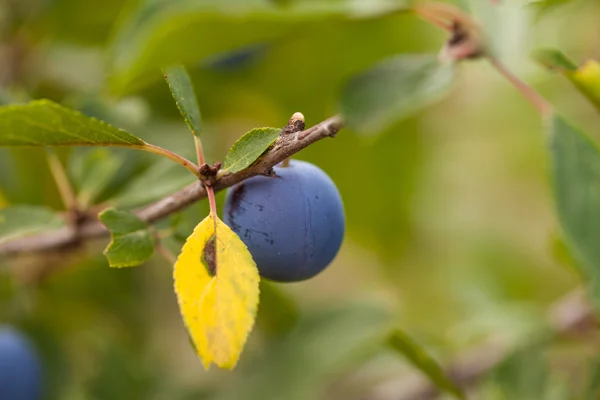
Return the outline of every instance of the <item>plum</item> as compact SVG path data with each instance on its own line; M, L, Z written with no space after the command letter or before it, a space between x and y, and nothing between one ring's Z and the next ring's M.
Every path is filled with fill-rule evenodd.
M40 360L37 353L27 338L11 327L5 326L0 326L0 399L21 400L36 400L41 398L42 394L42 368Z
M288 166L276 166L274 170L276 177L256 176L239 183L228 190L224 209L224 222L236 232L247 246L255 261L261 276L274 281L285 282L292 282L305 280L315 276L327 267L337 254L343 239L345 227L345 219L343 205L340 195L334 183L325 172L316 166L307 162L292 160Z

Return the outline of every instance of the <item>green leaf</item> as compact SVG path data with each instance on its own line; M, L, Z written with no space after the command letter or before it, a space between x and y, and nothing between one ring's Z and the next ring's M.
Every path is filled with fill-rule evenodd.
M256 325L263 332L269 335L270 339L275 339L288 333L295 325L299 317L299 312L296 305L291 297L280 286L265 280L260 280L260 311L257 316Z
M1 190L0 191L0 209L4 208L8 205L8 201L6 200L5 196Z
M594 60L589 60L584 63L574 72L568 74L568 78L591 103L595 106L598 111L600 111L600 63Z
M573 251L574 256L581 266L585 275L590 279L591 296L597 307L600 305L600 240L600 152L597 146L586 135L556 114L552 119L550 129L550 148L553 188L559 220L565 235L565 240L567 244Z
M559 6L568 4L569 3L573 1L574 0L542 0L531 3L530 6L531 6L540 14L544 13Z
M174 99L180 112L193 135L198 136L201 131L201 119L200 110L197 101L192 82L186 70L182 65L165 69L165 78L168 84Z
M158 200L179 190L185 186L197 180L185 170L181 168L176 164L164 160L155 163L148 169L138 176L129 181L126 187L110 200L111 203L119 208L129 208L146 205L151 202ZM159 181L161 184L154 184Z
M121 26L111 45L112 65L111 87L116 93L127 94L153 80L152 72L162 67L180 64L192 64L212 56L240 49L249 45L271 41L293 32L299 28L306 30L313 24L342 19L361 18L370 18L385 15L406 8L402 1L373 0L366 5L351 1L324 2L320 1L295 2L283 8L270 0L230 0L222 2L187 1L151 3L142 5L138 11L132 15L130 21Z
M583 399L595 399L600 398L600 359L595 359L590 362L590 367L584 388Z
M495 383L503 394L502 398L514 400L529 400L537 398L541 398L548 399L553 397L548 395L550 387L549 384L553 383L550 379L550 372L547 358L544 353L548 350L540 345L530 344L528 347L519 349L514 352L495 368L492 374Z
M538 63L547 68L552 70L565 71L575 71L578 67L561 52L557 50L551 49L538 49L531 55Z
M112 239L111 242L105 250L104 254L107 258L111 267L127 267L136 266L142 264L152 256L154 249L154 241L146 223L129 212L117 210L112 208L106 210L99 214L99 218L104 225L110 230Z
M69 162L69 174L73 182L78 189L77 197L79 204L85 207L91 204L95 204L95 200L101 196L110 183L114 175L123 163L123 160L114 155L114 153L104 148L96 148L92 149L77 149L82 151L74 152Z
M253 164L268 148L275 143L281 132L281 129L275 128L255 128L243 135L230 149L224 161L222 173L234 173L242 170Z
M534 58L542 65L549 69L558 71L570 81L595 107L600 112L600 63L594 60L589 60L578 67L559 51L548 49L542 49L534 53Z
M455 384L446 374L438 362L424 349L404 332L399 330L395 330L390 337L388 342L391 348L405 356L412 364L422 372L435 384L437 388L451 394L460 399L466 399L462 389Z
M59 214L47 207L20 205L6 208L0 210L0 244L17 238L36 234L48 231L56 230L66 225Z
M343 88L340 101L341 112L350 127L359 132L376 132L382 130L396 121L415 112L439 99L449 92L454 80L454 68L452 64L441 64L435 55L400 55L385 60L377 64L371 69L352 78Z
M88 117L78 112L62 106L48 100L38 100L25 104L0 107L0 146L72 146L81 145L139 147L145 145L142 140L124 131L99 120Z
M240 366L244 370L238 376L239 381L233 383L216 397L217 400L252 400L275 399L298 400L327 398L321 395L333 377L354 368L379 350L381 342L390 333L392 314L386 307L366 301L356 301L337 307L324 309L302 316L282 342L273 342L271 351L265 353L263 357L254 357L245 366L243 358Z

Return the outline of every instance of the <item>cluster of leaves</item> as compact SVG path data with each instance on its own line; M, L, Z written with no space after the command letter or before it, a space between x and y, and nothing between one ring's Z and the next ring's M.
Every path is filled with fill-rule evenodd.
M196 348L206 367L212 362L220 366L232 368L236 363L247 336L253 324L258 300L258 273L250 255L240 240L218 217L214 209L211 214L198 225L184 246L175 267L175 290L178 295L182 314ZM342 96L341 109L349 125L360 131L371 131L384 126L418 109L443 93L452 81L452 67L439 64L435 56L399 55L378 65L349 83ZM23 105L10 105L0 109L0 146L114 146L149 151L174 159L168 152L110 125L46 100L42 100ZM112 233L112 240L104 253L112 267L129 267L141 264L152 256L157 236L149 225L130 212L110 208L102 212L99 217ZM258 128L249 132L234 144L224 161L221 174L238 172L248 167L277 140L280 130L273 128ZM192 134L198 137L202 130L200 113L190 78L181 66L167 69L165 76L180 111ZM125 62L116 54L114 78L121 81L120 88L127 88L130 80L160 66L146 60L141 69L139 61ZM257 6L243 19L249 24L267 25L265 18L283 23L282 9L265 6L264 10ZM301 20L339 17L351 13L345 6L318 11L285 10L285 15L303 16ZM203 8L191 17L187 6L172 11L171 19L183 11L192 19L217 18ZM135 38L137 48L152 49L155 37ZM393 97L384 102L377 102L376 92L383 87ZM167 61L191 61L176 57L187 53L177 46L177 56ZM229 18L229 13L219 14L219 27L228 28L222 18ZM23 225L21 235L40 232ZM128 39L120 39L119 43L129 49ZM210 49L210 55L228 48ZM39 218L37 224L52 229ZM164 23L162 15L152 24ZM397 6L389 10L386 5L385 12L398 11ZM8 208L3 211L9 214L17 210ZM139 44L138 40L148 40L148 44ZM169 35L179 35L183 33L170 31ZM269 30L268 34L273 35L278 31ZM139 27L135 33L144 31Z
M298 27L341 18L376 18L405 10L406 5L376 1L366 10L354 9L353 3L335 2L321 8L298 2L289 7L278 7L269 2L257 2L233 13L200 2L186 1L175 4L159 1L146 3L119 27L112 46L112 70L110 86L114 93L121 95L139 90L159 76L160 67L182 63L191 64L258 42L273 40ZM212 363L225 368L234 367L255 319L259 292L259 278L252 257L238 237L212 212L200 222L184 246L174 269L175 287L182 315L198 353L207 367ZM400 54L380 62L349 80L341 91L339 109L348 126L358 132L378 131L443 97L451 89L457 68L452 62L443 63L433 54L420 55ZM600 236L595 217L600 199L594 188L600 181L600 154L598 148L585 134L558 115L553 115L549 124L550 153L557 209L566 238L591 282L593 298L600 303L600 254L595 243ZM148 151L175 160L170 153L122 130L47 100L40 100L25 104L0 107L0 146L112 146ZM104 253L112 267L127 267L141 264L151 257L157 243L157 232L134 214L121 209L107 209L98 216L112 233L112 241ZM384 316L373 324L379 329L364 334L364 338L386 340L392 348L405 355L441 388L461 398L462 392L445 375L437 363L403 332L390 330L389 318ZM16 206L0 210L0 243L64 226L64 219L47 209ZM588 62L579 68L558 53L545 51L539 57L544 65L563 73L595 106L600 107L600 69L597 62ZM249 167L278 139L280 129L258 128L247 133L231 149L224 161L222 174L239 172ZM166 77L181 114L195 137L202 133L202 123L191 80L181 66L167 69ZM80 182L79 204L90 205L99 197L107 180L95 179L92 165ZM220 33L229 40L216 43L184 40L189 37L203 37ZM299 351L282 343L282 356ZM356 342L364 340L359 329ZM197 172L197 165L187 168Z

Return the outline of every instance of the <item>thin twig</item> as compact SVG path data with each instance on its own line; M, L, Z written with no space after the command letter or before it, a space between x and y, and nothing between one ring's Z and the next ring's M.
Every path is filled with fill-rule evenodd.
M344 125L342 118L338 116L334 116L296 135L282 135L271 149L266 152L260 159L247 169L233 174L226 174L214 183L213 187L216 192L232 186L252 176L259 175L268 175L272 167L315 142L324 138L334 136ZM0 244L0 256L13 255L28 252L42 251L61 248L74 245L85 239L108 236L108 230L96 219L84 222L77 231L71 227L66 227L56 231L21 238ZM206 197L207 193L203 185L199 181L194 183L169 196L136 211L136 215L141 219L149 223L162 219L183 209L195 202Z
M454 25L457 23L473 31L480 31L481 29L479 25L471 16L455 6L447 3L431 2L427 2L414 8L414 11L425 20L447 31L452 31Z
M551 107L543 97L513 73L496 57L490 56L488 58L493 67L503 76L527 99L536 107L542 117L548 117L551 113Z
M155 241L155 248L158 253L171 265L175 265L177 258L174 254L159 241Z
M68 177L54 149L52 148L46 148L46 153L50 171L54 179L61 198L67 211L71 212L75 212L79 209L76 196Z
M436 15L429 10L424 8L415 8L415 12L424 19L430 23L439 27L447 31L451 31L452 27L452 23Z

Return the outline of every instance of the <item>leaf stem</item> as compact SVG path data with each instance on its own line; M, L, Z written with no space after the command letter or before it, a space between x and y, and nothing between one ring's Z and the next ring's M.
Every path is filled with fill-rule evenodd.
M210 214L216 222L217 212L216 201L213 187L206 183L202 182L204 184L209 202L210 210ZM205 164L205 159L202 146L201 139L197 135L193 135L197 155L198 163L201 166Z
M50 171L54 179L61 198L67 211L78 211L79 207L75 193L66 173L54 149L52 148L46 148L46 155Z
M193 174L200 179L199 169L197 165L183 157L166 149L149 143L142 144L144 145L129 146L137 149L145 151L165 157L181 165L187 169Z
M157 240L155 244L155 248L158 253L168 262L172 265L176 264L177 259L175 255L158 240Z
M450 32L454 29L454 25L457 23L471 30L478 31L480 26L467 14L457 7L449 4L434 2L428 2L414 8L414 12L430 23Z
M212 186L206 186L206 191L209 202L210 210L210 214L213 218L218 216L217 215L217 209L215 195L214 190Z
M453 25L435 15L435 14L424 8L415 8L415 12L424 19L429 22L447 31L451 31Z
M471 36L475 35L483 37L480 27L475 20L456 7L447 4L432 2L414 8L415 13L431 23L449 31L455 31L457 27L462 27L462 36L467 35ZM535 106L540 114L544 117L548 116L552 111L550 106L543 97L506 67L502 62L488 51L486 46L477 46L473 49L477 51L466 53L477 57L486 54L489 61L496 70L505 78L526 98ZM492 1L493 4L498 4L498 1ZM448 42L455 46L457 44ZM463 36L463 43L465 39Z
M547 117L551 112L551 107L543 97L537 92L523 81L505 66L500 60L493 56L489 56L488 59L493 67L513 85L523 96L529 100L543 117Z
M203 165L205 162L203 151L203 149L201 141L199 137L193 134L196 151L199 166Z

